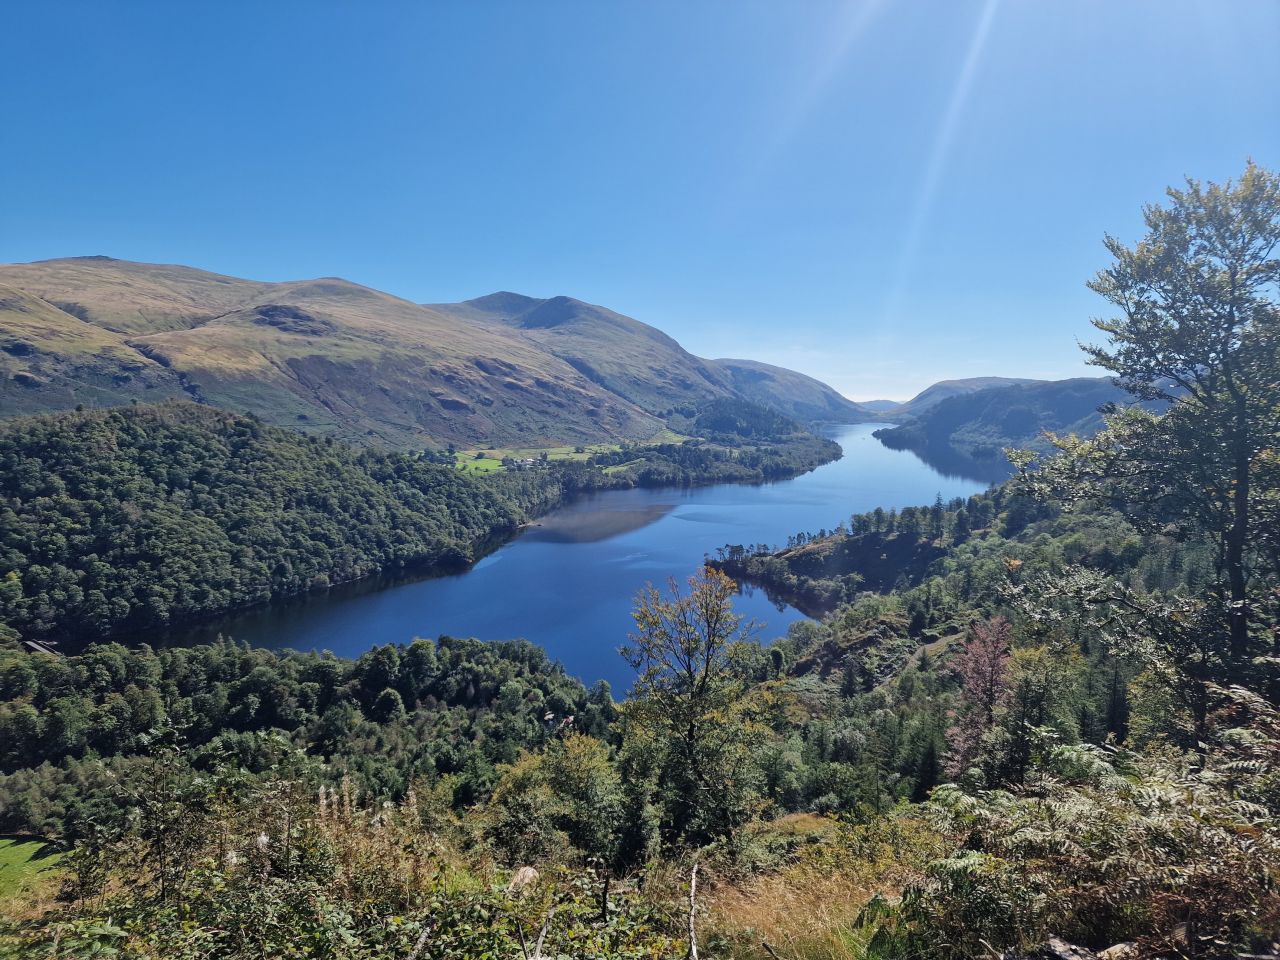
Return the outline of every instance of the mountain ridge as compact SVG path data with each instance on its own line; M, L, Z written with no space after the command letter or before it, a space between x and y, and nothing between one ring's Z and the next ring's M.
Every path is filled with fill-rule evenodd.
M564 296L539 299L504 290L458 304L421 304L338 277L276 282L248 280L181 265L142 263L92 255L1 266L0 299L0 414L9 415L185 397L311 433L388 448L560 445L564 443L646 441L660 434L670 413L719 398L753 399L789 415L825 412L852 423L865 418L857 406L814 379L775 367L762 383L742 385L741 367L697 358L661 330L609 309ZM786 394L785 384L802 384L825 403L796 405Z
M888 412L899 418L917 415L943 401L952 397L965 395L990 389L1044 382L1049 382L1030 378L1017 378L993 376L956 378L937 381Z
M634 400L673 407L718 396L735 396L806 421L858 422L873 419L872 414L822 382L801 373L756 360L706 359L693 355L663 331L609 309L562 295L541 299L504 291L455 304L430 304L434 308L483 322L494 322L522 330L589 377ZM643 384L618 377L616 353L625 344L629 357L641 359L645 373ZM596 335L604 329L612 333L609 339Z
M1005 478L1012 471L1002 452L1008 448L1050 449L1043 432L1091 436L1104 426L1101 410L1105 405L1132 403L1134 399L1109 378L1078 377L1057 381L1039 381L995 387L949 396L900 425L876 430L874 436L891 449L909 449L938 469L965 472L994 482Z

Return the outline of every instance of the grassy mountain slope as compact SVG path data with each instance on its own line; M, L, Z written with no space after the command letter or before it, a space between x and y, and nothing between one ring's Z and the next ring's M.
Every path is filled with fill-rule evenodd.
M24 291L23 307L0 310L0 336L11 345L9 356L40 353L39 371L30 359L6 378L6 396L22 385L21 402L5 402L4 414L123 402L138 398L138 383L117 379L119 362L150 374L166 395L184 392L206 403L259 415L267 421L381 446L420 446L449 441L465 445L519 441L528 444L650 438L662 428L659 420L604 388L519 333L497 325L459 324L457 318L339 279L269 284L235 280L188 268L129 263L105 258L84 258L0 267L0 281ZM92 389L75 389L85 378L78 357L94 357L105 365L92 377ZM41 350L38 338L61 331L53 349Z
M241 280L186 267L88 257L0 266L0 416L184 396L312 433L384 447L409 448L444 445L541 447L580 443L648 440L660 433L671 411L717 399L747 399L801 419L856 420L857 408L818 381L763 364L709 361L693 356L661 331L630 318L568 297L537 299L504 292L459 304L423 306L338 278L276 283Z
M0 283L17 287L93 325L127 335L146 334L191 328L253 300L271 288L271 284L239 279L184 266L140 263L93 256L49 260L23 264L0 265Z
M183 395L182 385L172 372L129 346L121 335L93 325L17 288L0 285L0 407L8 416L57 408L70 408L79 403L98 404L126 402L131 399L156 400Z
M751 402L777 410L791 417L804 421L858 422L875 419L875 412L849 400L824 383L801 373L758 361L737 359L718 359L710 362L726 374L738 394Z
M803 421L857 422L871 418L869 413L822 382L802 374L762 362L733 359L704 360L689 353L678 342L653 327L607 309L567 297L540 299L503 291L457 304L436 304L431 307L477 324L499 324L519 330L603 386L648 410L662 413L676 406L718 398L737 397Z
M714 364L691 355L672 338L653 327L607 309L564 296L542 300L509 293L500 293L453 305L435 305L431 308L466 318L480 328L514 329L572 366L590 380L646 410L661 413L679 405L735 395L732 379Z
M157 334L134 341L139 349L184 371L198 397L218 405L247 409L280 422L297 421L306 426L351 439L376 439L392 445L420 445L432 439L471 444L522 440L533 442L647 438L662 429L659 421L597 385L565 363L510 332L478 326L460 328L456 319L347 281L321 280L279 285L270 292L270 299L228 314L192 330Z

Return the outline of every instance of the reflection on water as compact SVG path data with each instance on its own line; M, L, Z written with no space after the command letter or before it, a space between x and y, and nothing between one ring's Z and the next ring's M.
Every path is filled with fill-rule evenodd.
M181 634L177 642L192 642L222 634L270 648L325 649L352 657L375 645L446 634L496 640L524 637L545 647L567 669L588 682L604 678L623 690L630 684L630 672L616 652L632 627L631 610L636 595L646 584L690 576L709 552L724 544L783 544L794 532L833 529L853 513L932 503L936 496L967 496L988 486L982 474L952 474L946 465L935 468L910 452L889 450L870 435L878 425L840 427L831 434L844 448L844 458L792 480L760 485L722 485L692 489L624 490L591 494L544 519L464 573L423 579L373 580L258 608ZM761 621L763 639L776 637L803 615L789 607L777 608L762 591L747 591L735 603L738 612Z
M673 504L653 504L635 509L602 509L591 503L579 503L563 509L532 525L524 535L525 540L585 544L607 539L641 528L659 520L673 509Z
M952 478L966 478L984 481L989 484L1001 483L1013 476L1014 468L1001 452L980 458L968 455L948 445L943 447L929 447L909 451L940 474Z

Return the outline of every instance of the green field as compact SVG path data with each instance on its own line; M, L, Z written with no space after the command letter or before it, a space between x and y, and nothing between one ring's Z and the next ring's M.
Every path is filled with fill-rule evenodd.
M485 474L503 469L502 460L506 458L517 460L539 460L545 453L548 460L585 460L596 454L615 452L623 448L619 444L597 443L576 446L570 445L547 447L507 448L499 447L460 451L455 454L455 464L460 471L469 474ZM669 429L664 429L647 441L647 445L680 443L689 438ZM616 472L617 468L608 468L607 472Z
M0 837L0 900L27 895L50 884L56 875L56 866L61 856L45 841L23 837Z
M468 453L458 452L455 457L455 465L462 473L479 475L485 474L503 469L500 458L487 456L476 459L474 453Z

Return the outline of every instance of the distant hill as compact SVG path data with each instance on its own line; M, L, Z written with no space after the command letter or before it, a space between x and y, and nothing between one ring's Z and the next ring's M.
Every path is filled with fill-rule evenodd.
M1035 381L956 394L929 405L906 424L877 431L876 436L889 446L942 457L958 455L979 460L1000 461L1005 447L1044 447L1042 431L1091 435L1103 425L1098 409L1105 404L1131 402L1131 397L1107 378L1077 378L1059 381Z
M889 413L903 406L902 401L886 400L873 400L869 401L857 401L857 405L861 408L870 412L880 414Z
M893 408L892 413L897 417L917 416L931 407L949 398L969 394L994 388L1043 382L1030 379L995 377L975 377L940 381L930 386L909 400Z
M718 359L710 362L728 375L736 391L747 400L776 410L796 419L813 422L821 421L847 423L874 419L874 411L847 399L825 383L804 374L758 361L735 359Z
M646 440L662 432L666 415L676 407L718 398L755 399L792 416L808 401L792 402L787 392L802 383L805 397L830 389L798 374L770 367L778 396L756 383L741 387L736 372L688 353L675 340L639 321L565 296L543 300L505 292L458 304L424 306L338 278L276 283L243 280L187 267L85 257L0 266L0 416L182 396L309 432L383 447L550 445L599 441ZM842 404L829 398L813 410L839 409Z
M481 329L496 329L508 335L514 329L601 387L648 411L659 413L681 404L735 395L730 378L711 364L687 352L677 341L651 326L604 308L565 296L539 299L504 292L457 304L432 304L429 309L465 320Z
M10 307L0 312L0 346L7 351L4 413L59 409L80 402L96 405L179 390L197 400L300 429L383 446L417 446L450 441L463 444L647 438L661 429L661 420L613 394L525 338L511 332L459 324L455 318L338 278L282 283L251 282L184 267L143 264L100 258L80 258L0 267L0 281L42 301L40 323L67 333L59 343L33 335L31 313ZM150 376L145 384L121 379L118 363L128 363ZM105 355L98 347L106 336L114 349Z
M706 360L690 354L677 341L651 326L608 309L563 296L540 300L507 291L455 304L431 304L431 308L476 323L495 323L518 329L595 382L646 409L661 412L692 402L731 397L747 400L803 421L855 422L869 418L868 413L822 382L791 370L752 360Z

